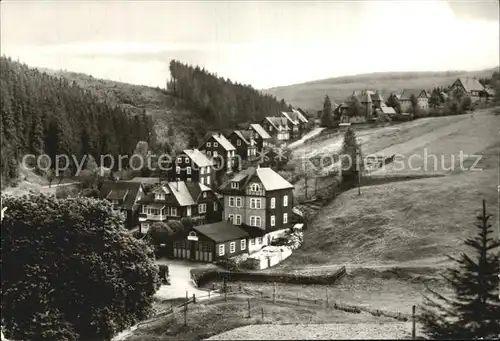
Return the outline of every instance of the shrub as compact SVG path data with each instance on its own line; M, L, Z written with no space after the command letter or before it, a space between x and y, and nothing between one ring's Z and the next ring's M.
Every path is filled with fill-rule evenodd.
M86 198L59 199L42 195L16 198L7 198L3 201L9 208L2 222L1 254L2 268L1 284L2 322L6 329L6 337L24 340L65 340L84 339L105 339L150 315L153 296L158 287L158 269L155 263L153 251L142 242L133 238L123 226L121 218L114 214L111 205L104 201Z

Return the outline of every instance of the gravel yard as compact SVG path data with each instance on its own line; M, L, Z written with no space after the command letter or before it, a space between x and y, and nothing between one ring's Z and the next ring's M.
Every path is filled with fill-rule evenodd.
M332 339L401 339L411 337L411 322L390 322L386 323L343 323L321 324L301 324L279 325L252 325L240 327L212 337L206 340L278 340L297 339L310 340L321 339L325 340Z

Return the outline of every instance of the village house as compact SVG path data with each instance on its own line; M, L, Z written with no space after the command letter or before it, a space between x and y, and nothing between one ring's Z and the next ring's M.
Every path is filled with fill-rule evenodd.
M189 218L194 225L198 225L220 221L222 217L222 205L218 199L216 193L210 188L200 183L194 182L177 181L171 182L160 183L156 185L145 195L137 202L141 207L139 216L140 230L142 233L146 233L154 222L167 222L173 220L179 221L183 218Z
M228 220L224 220L213 223L195 226L189 228L181 234L174 238L171 257L178 259L206 262L211 262L223 258L233 257L244 253L248 253L248 244L249 236L247 232L240 227L236 226Z
M286 143L290 138L290 130L287 119L284 117L265 117L261 124L261 125L278 144Z
M271 137L263 127L259 124L250 124L248 128L248 130L253 136L256 143L256 152L259 153L266 147L268 147Z
M487 100L489 96L490 98L492 93L487 91L486 89L475 77L473 78L465 77L467 78L458 78L450 87L450 93L452 94L458 90L463 92L466 96L470 97L472 102L476 102L482 100Z
M418 107L421 110L429 110L429 100L430 96L426 90L422 89L404 89L399 96L399 102L401 106L401 112L405 113L412 109L412 104L411 99L413 95L416 98Z
M226 174L231 174L234 170L236 154L236 149L232 143L221 133L217 133L210 135L200 147L199 150L205 154L209 158L211 158L214 164L213 166L215 170L215 179L218 184L223 179Z
M236 160L240 159L243 161L253 161L256 157L256 142L254 138L254 134L249 131L239 130L235 130L229 135L228 139L233 145L236 149L236 154L240 156ZM240 170L243 165L241 164L236 165Z
M209 187L212 187L215 176L215 171L213 165L213 161L207 158L207 156L197 149L186 149L177 155L172 161L170 165L167 165L167 181L177 181L198 182Z
M307 129L308 120L301 112L296 109L292 109L292 112L281 112L281 115L287 119L287 123L290 131L291 131L291 138L296 139L301 137Z
M294 186L270 168L251 167L240 172L220 187L219 192L224 195L224 219L229 220L234 224L246 230L250 237L249 248L250 252L258 251L264 246L269 244L273 238L280 235L292 226L293 191Z
M99 192L99 198L107 200L111 203L115 212L120 212L125 220L125 227L129 229L133 228L138 225L139 206L138 201L145 195L143 184L139 182L115 181L117 182L107 181L109 182L104 182Z

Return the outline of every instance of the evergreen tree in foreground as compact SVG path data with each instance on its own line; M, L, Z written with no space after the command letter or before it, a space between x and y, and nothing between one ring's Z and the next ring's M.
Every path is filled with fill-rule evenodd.
M464 243L473 249L473 257L463 253L459 259L451 258L458 263L458 269L448 269L448 275L444 277L451 286L454 292L453 298L448 298L428 288L435 300L426 295L421 320L425 334L436 339L470 339L485 338L489 339L500 336L500 315L499 280L500 269L498 249L500 242L489 236L492 232L491 225L488 221L491 216L486 213L485 202L483 199L483 210L481 215L477 217L479 224L477 225L479 232L477 236L469 238Z
M328 95L326 95L324 101L323 105L323 109L321 117L321 126L329 128L333 127L334 123L333 116L332 108L332 104L330 99Z
M363 171L363 161L361 152L361 148L356 138L356 135L354 129L348 128L344 135L344 138L340 158L341 158L342 174L343 179L348 181L357 179L358 171Z

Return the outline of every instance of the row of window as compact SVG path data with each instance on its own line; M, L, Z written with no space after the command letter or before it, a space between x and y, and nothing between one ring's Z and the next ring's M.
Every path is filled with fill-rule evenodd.
M155 196L155 200L165 200L166 198L166 197L165 193L156 193ZM207 198L208 195L207 192L203 192L202 195L203 198Z
M242 198L240 197L229 197L228 204L229 208L230 207L242 208ZM262 207L262 199L260 198L250 198L250 208L253 209L261 209ZM276 197L275 199L274 197L270 199L270 208L272 209L276 208ZM287 207L288 205L288 195L284 195L286 196L283 196L283 207Z
M159 210L161 209L149 207L143 204L142 213L150 215L159 215L161 214L169 216L178 216L178 212L177 207L167 207L162 211ZM202 214L207 212L207 205L206 203L202 203L198 205L198 214ZM188 205L186 212L186 216L191 216L192 212L192 207ZM216 211L218 210L218 203L214 201L213 206L213 210Z
M262 225L262 218L259 216L250 216L250 226L259 227L263 226ZM236 225L241 225L242 221L242 219L241 215L237 214L229 214L228 217L231 221L233 223ZM275 225L276 227L276 217L277 216L274 215L270 216L270 226L274 227ZM288 213L284 213L283 216L283 224L287 224L288 222Z
M219 256L224 256L225 252L225 246L226 245L222 244L220 245L219 246ZM236 242L231 242L230 244L230 248L229 253L235 253L236 251ZM240 240L240 248L242 251L246 249L246 240L244 239L242 240Z

